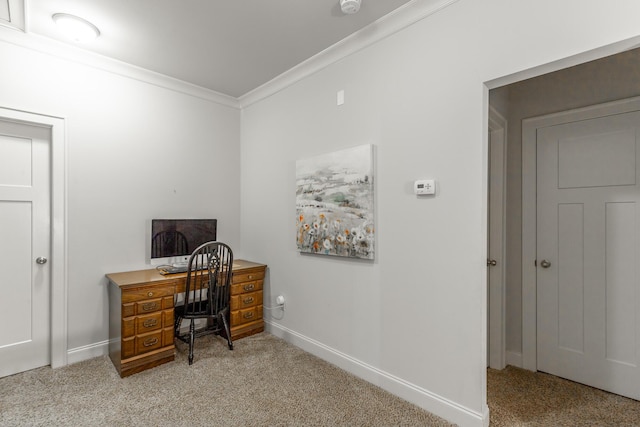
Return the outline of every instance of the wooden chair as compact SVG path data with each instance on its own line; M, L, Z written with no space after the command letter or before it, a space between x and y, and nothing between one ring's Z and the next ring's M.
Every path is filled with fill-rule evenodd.
M189 258L184 299L183 303L179 303L176 298L175 317L175 337L189 344L189 364L193 364L193 346L195 338L203 335L225 333L229 349L233 351L233 345L229 325L230 288L232 280L233 253L229 246L220 242L208 242L195 249ZM180 327L183 320L188 320L190 324L188 332L181 333ZM196 319L206 319L206 325L195 329L195 323Z

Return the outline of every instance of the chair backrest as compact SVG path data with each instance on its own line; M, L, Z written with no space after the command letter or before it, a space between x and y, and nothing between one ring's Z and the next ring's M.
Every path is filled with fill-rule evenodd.
M173 230L175 231L162 231L155 234L152 239L151 258L180 255L189 253L188 243L186 238L183 233Z
M185 291L184 318L215 315L229 306L230 290L232 279L233 252L229 246L220 242L207 242L195 249L189 258Z

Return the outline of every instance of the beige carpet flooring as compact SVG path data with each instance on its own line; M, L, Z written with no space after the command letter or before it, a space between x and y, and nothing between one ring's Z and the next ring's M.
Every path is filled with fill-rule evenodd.
M263 333L236 341L234 350L230 352L219 337L208 336L197 340L194 365L189 367L186 359L187 347L180 342L175 361L123 379L119 377L108 357L101 357L54 370L46 367L0 379L0 426L243 426L452 426L443 420L337 368L267 333ZM488 402L491 413L491 427L550 426L640 426L640 402L611 394L545 374L509 367L501 371L488 369Z
M536 373L508 366L505 370L488 370L488 401L491 419L491 427L547 426L551 427L568 426L585 427L589 426L600 427L623 427L640 426L640 402L609 393L543 373Z
M209 336L198 339L193 366L189 366L186 358L187 346L179 344L175 361L123 379L119 377L108 357L100 357L55 370L45 367L0 379L0 426L253 426L450 426L450 424L269 334L263 333L235 341L232 352L219 337Z

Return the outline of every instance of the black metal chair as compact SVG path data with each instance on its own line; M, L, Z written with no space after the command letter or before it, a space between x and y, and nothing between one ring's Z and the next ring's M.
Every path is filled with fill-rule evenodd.
M189 344L189 364L193 364L193 353L194 339L203 335L224 333L230 350L234 350L229 325L230 289L232 278L233 253L229 246L220 242L208 242L195 249L189 258L184 298L184 302L179 304L176 297L175 316L175 337ZM189 332L181 333L180 327L183 320L190 320ZM206 319L206 324L196 329L195 324L196 319Z

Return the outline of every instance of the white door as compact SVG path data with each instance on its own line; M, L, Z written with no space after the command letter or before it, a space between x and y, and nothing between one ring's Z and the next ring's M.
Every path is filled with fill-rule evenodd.
M0 354L0 377L50 364L50 270L48 260L50 249L50 153L51 132L48 128L0 119L0 264L2 273L0 279Z
M640 290L638 272L640 265L640 189L637 178L640 155L638 140L640 133L640 112L628 112L585 120L579 120L538 129L537 142L537 370L640 400Z

